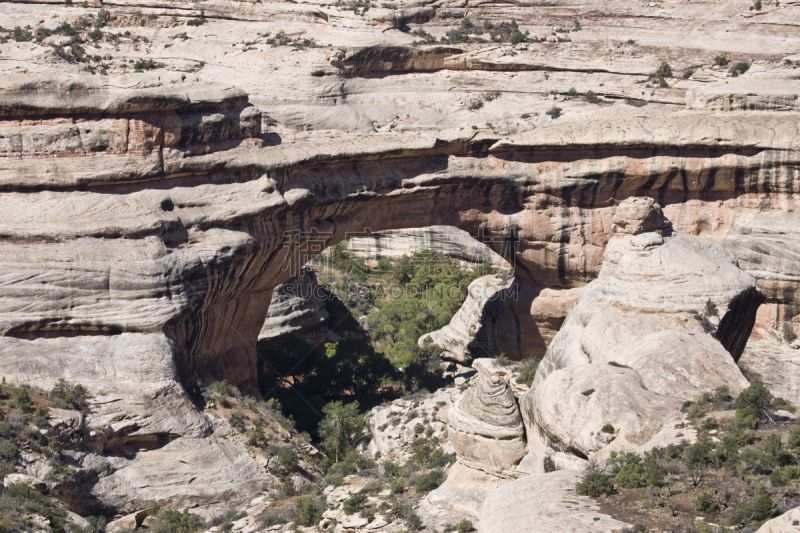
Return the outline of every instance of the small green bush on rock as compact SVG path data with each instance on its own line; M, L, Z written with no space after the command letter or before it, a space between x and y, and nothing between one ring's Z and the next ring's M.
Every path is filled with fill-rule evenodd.
M584 480L576 485L576 494L591 497L597 497L611 495L614 491L614 486L610 476L597 472L590 472L584 479Z

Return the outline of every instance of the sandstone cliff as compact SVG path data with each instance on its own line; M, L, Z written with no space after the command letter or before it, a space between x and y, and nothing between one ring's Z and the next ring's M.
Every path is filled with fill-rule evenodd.
M0 373L10 382L50 388L59 377L86 384L92 393L89 427L110 425L116 439L165 436L178 461L193 457L195 439L215 439L219 429L196 406L189 394L198 383L224 379L257 396L255 347L275 291L316 253L356 232L449 226L466 231L513 265L523 299L512 309L496 310L482 349L521 357L544 352L577 293L599 275L619 207L630 196L656 199L676 231L714 241L733 253L681 237L653 247L679 253L725 272L739 285L702 293L723 311L715 341L690 328L683 338L722 366L724 382L743 384L733 362L769 377L771 386L791 390L798 368L789 353L772 356L784 324L797 322L794 202L797 194L798 117L793 95L797 56L797 6L784 3L753 16L747 2L670 4L588 3L581 6L395 3L358 13L338 5L209 1L184 5L116 0L105 5L112 15L97 41L88 36L99 9L77 5L5 2L0 18L2 29L0 107L0 274ZM233 482L244 499L260 477L251 463L221 446L208 461L210 485L179 499L192 476L170 467L148 482L170 504L227 500ZM418 45L421 28L439 42L466 17L498 23L513 19L538 42ZM99 505L122 511L120 480L163 452L147 450L125 463L101 457L80 491L98 487ZM744 347L759 287L772 311L760 325L771 345ZM633 369L605 365L602 380L640 389ZM586 453L593 444L579 430L566 428L567 447ZM575 372L575 359L544 364L542 377ZM737 75L713 62L722 53L752 66ZM657 312L675 315L701 310L705 302L686 296L683 307ZM480 329L464 323L460 349L481 338ZM665 60L675 71L662 88L652 75ZM76 26L80 44L56 29L65 21ZM625 306L654 306L637 290ZM700 384L687 382L682 393L691 396ZM599 297L589 290L578 305ZM204 22L187 26L203 9ZM558 290L557 305L547 301Z

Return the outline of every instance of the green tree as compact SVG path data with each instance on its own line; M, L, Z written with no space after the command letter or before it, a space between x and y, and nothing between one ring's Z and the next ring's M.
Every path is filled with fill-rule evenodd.
M326 405L322 410L325 416L319 425L318 431L324 447L329 454L333 456L337 463L355 444L361 436L365 427L364 415L360 414L357 402L345 404L340 401L334 401Z
M777 456L782 449L782 441L779 435L773 433L767 436L764 440L762 444L762 450L764 453L773 457L777 457Z
M347 391L351 392L356 400L362 399L365 394L376 391L381 382L393 374L394 368L389 359L375 349L368 341L361 339L348 339L335 343L325 343L326 356L314 370L310 383L315 384L317 389L323 388L327 390L329 394L340 394Z
M685 454L685 463L693 483L693 486L696 487L701 483L711 462L711 453L714 448L714 444L707 438L687 447Z
M316 526L322 519L322 515L326 508L325 497L316 498L310 495L305 495L297 498L295 502L295 515L294 519L297 524L306 527Z
M673 72L670 65L665 60L657 70L655 74L656 77L671 78L673 77Z
M292 449L288 448L284 448L279 452L278 457L278 462L285 470L289 472L294 471L297 467L299 463L298 457Z
M19 387L12 390L12 395L14 402L15 406L19 409L23 411L28 411L32 405L32 401L28 392L27 388L23 387Z
M757 497L751 504L751 508L754 520L763 520L772 517L774 506L772 499L768 493L766 493Z
M287 495L285 496L291 497L295 496L297 492L295 488L294 483L291 477L286 477L283 483L283 492Z
M760 380L754 380L748 388L742 391L736 401L737 412L735 417L745 419L752 416L759 423L767 420L772 421L772 406L774 398L770 392Z

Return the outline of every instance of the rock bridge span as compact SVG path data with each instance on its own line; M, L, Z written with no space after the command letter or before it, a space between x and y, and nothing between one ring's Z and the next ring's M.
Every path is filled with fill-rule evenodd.
M656 226L640 212L617 213L620 202L633 195L657 200L677 230L719 240L736 254L743 268L754 275L782 318L796 316L794 291L797 275L795 240L780 244L797 231L792 211L798 188L798 120L794 114L775 112L701 112L588 123L565 122L503 138L466 130L362 135L310 133L280 138L262 132L260 113L236 87L168 78L126 76L95 81L48 77L12 79L3 90L0 125L0 208L2 292L0 298L0 373L10 380L48 386L61 377L127 397L169 402L158 391L170 390L183 397L180 385L224 379L256 394L255 345L274 288L322 248L302 245L308 235L329 247L354 232L440 225L452 225L479 237L514 264L520 285L569 290L596 278L613 224ZM163 423L143 413L136 430Z

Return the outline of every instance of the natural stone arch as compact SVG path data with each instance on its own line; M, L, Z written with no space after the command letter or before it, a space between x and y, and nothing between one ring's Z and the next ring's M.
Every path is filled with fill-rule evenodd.
M313 229L330 234L328 246L365 227L376 230L448 224L492 240L491 247L515 237L514 262L519 282L549 287L579 287L597 275L616 204L631 195L656 197L679 230L695 233L704 224L691 213L725 203L723 209L749 216L758 210L747 197L768 187L775 191L774 210L795 191L797 124L779 113L755 115L747 123L719 114L558 125L503 140L465 131L349 137L305 144L269 145L260 136L258 110L247 104L247 96L236 88L175 83L150 89L111 89L72 80L70 99L53 87L57 80L25 82L9 86L5 95L28 103L2 111L7 116L68 116L73 112L89 113L93 127L115 141L104 147L88 147L89 138L67 158L34 159L22 141L19 160L9 160L2 172L0 208L6 215L3 271L8 281L1 323L4 347L3 372L14 380L48 385L59 375L31 356L58 349L78 380L80 367L70 364L85 347L102 344L108 359L146 358L140 352L172 354L158 358L161 370L186 383L225 379L255 393L254 347L272 288L287 280L285 234ZM45 142L57 143L60 133L44 122L35 127ZM730 219L714 226L717 238L731 230ZM26 99L32 82L43 88L33 103ZM130 351L138 341L151 348Z

